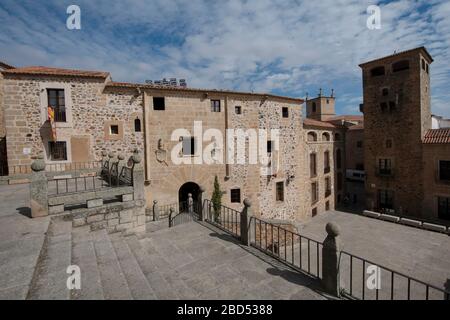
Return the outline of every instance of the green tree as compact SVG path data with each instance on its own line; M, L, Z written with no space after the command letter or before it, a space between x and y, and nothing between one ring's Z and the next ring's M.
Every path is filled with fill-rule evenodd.
M214 184L214 188L212 196L212 202L215 216L216 220L220 216L221 204L222 192L221 192L219 183L217 175L215 177Z

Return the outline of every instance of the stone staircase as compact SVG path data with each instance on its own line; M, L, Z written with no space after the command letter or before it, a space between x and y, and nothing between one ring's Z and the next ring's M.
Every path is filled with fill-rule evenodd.
M139 235L124 236L120 234L109 234L104 230L90 231L89 227L72 228L72 222L59 217L52 219L37 263L28 294L26 299L87 300L173 299L240 298L289 298L307 289L292 281L288 281L279 276L272 278L266 271L272 264L265 264L242 248L230 237L193 222L168 229L164 223L149 224L149 231ZM81 271L81 290L68 290L66 285L69 275L66 271L69 265L78 265ZM294 277L291 271L286 271L286 277ZM308 292L308 297L317 297ZM304 284L309 286L309 279Z
M196 298L196 294L186 286L184 282L169 272L171 270L164 256L156 251L149 236L170 232L166 227L167 222L150 223L148 232L139 236L134 235L125 237L120 234L108 234L106 230L90 231L89 226L84 227L72 228L72 222L57 218L51 221L35 270L28 294L26 299L83 300L104 299L108 300L173 299L182 299ZM81 290L67 290L66 283L69 275L66 271L69 265L76 265L80 267L81 273Z

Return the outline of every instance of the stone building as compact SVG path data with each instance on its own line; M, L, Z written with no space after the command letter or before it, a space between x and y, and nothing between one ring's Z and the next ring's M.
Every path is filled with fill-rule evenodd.
M448 182L450 181L450 153L448 147L450 132L446 129L432 129L430 98L430 65L434 60L423 46L361 64L363 79L364 102L363 106L364 116L364 155L365 159L367 208L375 210L384 210L393 213L427 218L450 219L450 190Z
M0 174L6 174L8 166L7 165L6 141L6 136L5 121L3 111L3 76L1 72L2 71L10 69L13 69L13 67L7 64L0 61L0 169Z
M306 197L304 180L306 165L300 153L305 150L304 138L301 106L304 100L273 95L215 90L205 90L174 86L167 86L113 82L107 72L72 70L43 67L25 67L3 70L4 110L8 166L11 170L17 167L29 167L33 158L43 153L46 163L51 165L81 163L100 160L103 151L127 155L138 149L144 156L146 201L149 208L155 199L162 205L186 200L188 192L196 198L201 187L205 188L206 197L211 198L214 176L218 176L223 194L223 204L235 209L241 209L244 198L252 198L254 211L262 217L285 220L301 219L312 214L301 207ZM277 166L270 174L261 174L261 168L267 165L245 163L241 164L202 164L202 152L212 143L203 137L208 129L218 129L227 138L227 129L256 129L279 129L279 145L269 136L257 144L267 152L272 167ZM193 163L177 164L172 162L171 153L175 146L182 144L182 158ZM55 111L56 141L48 119L47 108L50 104ZM244 144L247 151L244 157L249 158L249 148L256 148L251 136L243 140L235 138L236 144ZM196 122L201 122L202 131L199 135L193 127ZM185 129L185 133L173 136L176 129ZM227 153L227 149L211 151Z

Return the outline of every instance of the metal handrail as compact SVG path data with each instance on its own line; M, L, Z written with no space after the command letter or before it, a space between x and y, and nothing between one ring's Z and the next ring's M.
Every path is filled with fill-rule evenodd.
M240 216L241 212L223 205L220 206L220 211L217 215L213 210L213 205L212 201L206 199L204 202L205 213L207 218L206 221L218 227L224 231L230 234L239 239L241 235L240 230Z
M450 292L446 290L409 276L389 268L382 266L367 259L359 257L346 251L341 251L339 260L340 270L342 263L342 257L347 255L350 259L349 274L349 288L342 287L343 282L340 278L340 285L342 294L350 296L352 298L364 300L368 300L369 298L366 291L366 265L370 265L375 266L381 270L384 270L391 274L390 281L390 293L389 297L391 301L395 299L395 276L404 278L407 282L407 286L406 299L402 300L411 300L411 285L415 283L419 284L425 287L425 300L430 300L430 289L437 291L442 294L444 300L450 300ZM353 284L354 259L362 262L362 274L361 295L356 296ZM378 286L375 290L375 300L380 300L380 291L384 289L380 282L381 289ZM342 279L342 272L341 277Z

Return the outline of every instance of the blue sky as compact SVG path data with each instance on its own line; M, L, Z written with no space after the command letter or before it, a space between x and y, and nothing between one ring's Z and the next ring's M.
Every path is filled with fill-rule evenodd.
M361 72L358 63L422 45L426 46L436 61L431 65L432 89L432 113L450 117L450 89L450 1L423 1L402 0L394 1L336 0L332 1L274 0L235 0L227 1L197 0L182 1L178 0L68 1L60 0L38 1L1 0L0 8L0 60L17 66L36 65L109 71L115 81L143 82L147 79L186 78L190 87L230 89L260 92L269 92L297 97L316 95L321 86L326 94L334 87L337 97L337 113L356 114L362 99ZM81 9L82 30L67 30L66 25L66 9L71 4L77 4ZM368 5L377 4L381 7L381 30L369 30L366 25Z

